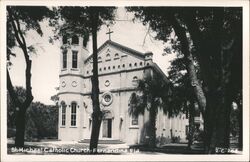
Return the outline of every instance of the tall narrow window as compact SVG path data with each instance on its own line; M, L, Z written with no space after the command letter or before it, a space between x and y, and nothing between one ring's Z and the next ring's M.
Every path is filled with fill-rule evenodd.
M74 102L72 103L71 104L71 126L76 126L76 103Z
M138 117L134 115L132 115L132 120L131 125L138 125Z
M65 34L63 37L63 44L67 44L67 36Z
M132 82L132 83L134 86L138 86L138 77L136 76L134 76Z
M137 108L137 107L139 100L139 96L135 94L137 93L132 93L129 100L129 111L132 112L131 121L131 125L133 126L138 125L138 115L137 117L134 113Z
M77 35L74 35L72 38L72 44L79 44L79 39Z
M77 57L78 59L78 52L76 51L72 51L72 68L77 68L77 64L78 60Z
M67 68L67 51L65 51L67 50L63 51L63 69Z
M62 102L62 116L61 125L64 126L65 126L66 116L66 106L64 102Z

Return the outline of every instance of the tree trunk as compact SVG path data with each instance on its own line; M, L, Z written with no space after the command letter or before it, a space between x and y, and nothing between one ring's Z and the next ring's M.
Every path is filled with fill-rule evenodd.
M188 109L189 111L189 125L188 140L188 149L191 149L191 145L193 144L193 139L195 127L194 123L194 119L195 109L193 101L192 100L191 104Z
M213 96L213 100L212 104L208 104L208 105L207 109L211 111L207 113L205 132L206 130L206 136L207 144L206 153L217 153L219 152L215 152L216 148L220 148L225 149L229 148L230 140L230 122L231 104L231 100L227 97L219 97L217 95Z
M206 136L204 140L205 150L208 153L215 153L215 148L218 147L228 148L229 138L229 132L230 110L228 106L230 103L230 99L226 96L226 78L224 77L225 73L225 70L223 66L223 56L221 44L221 35L223 20L223 9L217 8L213 10L214 17L211 26L211 32L208 38L203 39L198 28L197 22L195 18L195 11L188 12L186 15L184 15L193 43L196 48L197 54L197 59L199 60L199 64L201 68L201 71L206 89L206 99L207 103L205 112L204 121L204 132L205 136ZM213 47L211 50L211 46Z
M91 94L93 110L92 117L93 121L92 128L90 143L90 152L93 153L97 153L98 141L99 137L100 127L102 119L102 113L100 109L99 98L99 89L98 70L97 50L97 25L99 13L94 9L96 8L91 8L91 14L92 26L92 30L93 50L93 75L91 79L92 85L92 96Z
M198 104L203 117L204 117L204 113L206 108L206 98L201 84L198 79L196 72L196 69L195 69L193 57L189 49L189 42L187 37L185 28L180 25L176 19L173 13L172 12L172 16L170 19L171 23L172 22L175 33L177 35L181 45L181 51L183 54L186 60L185 63L186 69L188 73L190 81L190 84L193 88L195 96L197 99Z
M232 99L234 95L241 88L242 58L242 22L239 20L237 24L237 34L233 33L234 37L232 39L233 43L224 50L223 44L223 26L225 15L223 8L213 8L213 19L211 25L211 30L208 36L204 39L199 29L196 17L196 11L191 9L184 12L183 16L192 40L193 44L195 47L197 55L196 55L199 62L201 72L203 79L203 84L206 90L206 107L204 119L205 143L207 153L214 153L215 147L223 147L224 149L229 147L230 121L230 115ZM231 55L232 59L228 59Z
M150 124L149 133L149 147L153 148L156 147L156 114L157 116L156 112L156 108L158 107L153 106L153 103L152 106L149 111L150 111L149 116L149 126Z
M19 112L17 113L16 128L16 132L15 145L19 147L23 147L24 146L24 142L25 122L25 114L27 109L32 102L33 100L32 90L31 83L31 70L32 60L30 60L29 55L27 49L26 42L25 38L21 29L19 20L17 16L11 9L12 8L7 8L11 23L14 31L15 37L19 45L22 50L25 60L26 66L25 74L26 92L25 97L26 97L24 102L21 102L18 98L17 94L14 91L14 90L10 76L8 70L7 71L7 88L9 92L11 98L14 102L14 106L19 107Z
M22 147L24 146L25 130L25 112L27 111L23 111L27 109L28 108L20 107L15 108L19 110L17 110L16 121L16 130L15 145L17 147Z
M90 152L94 154L97 153L98 142L100 129L102 118L102 112L100 111L98 112L93 112L92 117L92 123L93 121L92 128L91 136L90 145Z

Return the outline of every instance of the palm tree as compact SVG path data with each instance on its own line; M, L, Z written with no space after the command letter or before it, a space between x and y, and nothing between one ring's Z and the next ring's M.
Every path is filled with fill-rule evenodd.
M146 131L148 138L149 136L149 140L146 144L150 147L155 147L156 143L156 117L159 109L162 109L165 114L167 114L167 112L173 112L170 107L167 106L170 101L171 87L169 83L161 78L157 75L152 76L154 77L147 77L143 79L138 81L137 91L138 91L140 95L133 93L130 98L129 103L129 107L128 112L130 116L137 117L140 115L144 115L144 112L147 111L149 112L149 124L147 128L145 128L149 131Z

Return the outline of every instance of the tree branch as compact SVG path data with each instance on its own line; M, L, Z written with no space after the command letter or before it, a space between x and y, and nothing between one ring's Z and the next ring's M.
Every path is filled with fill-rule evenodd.
M27 49L26 42L21 30L19 21L16 19L15 20L15 21L17 25L18 34L19 34L22 40L22 44L24 44L22 46L26 49ZM25 55L25 59L28 59L28 54L26 51Z
M211 74L211 66L209 61L209 55L204 54L204 53L202 50L202 49L204 45L206 46L203 42L201 33L200 32L198 25L195 18L195 11L193 10L188 10L188 12L186 12L183 14L184 20L187 26L191 38L196 50L197 56L196 54L198 61L199 59L199 64L202 75L202 76L207 83L208 84L210 84L209 80L211 79L213 79L208 77L209 75L207 74Z
M26 42L21 30L20 25L20 24L17 17L14 17L14 15L10 8L7 8L9 15L12 26L14 30L15 37L23 52L26 64L25 77L26 75L26 98L23 104L26 109L29 106L33 99L33 97L31 89L31 68L32 62L29 58L28 51L27 52Z
M14 90L14 88L12 84L11 78L10 77L8 69L7 72L7 90L8 90L12 100L13 100L16 107L19 106L21 106L21 103L17 96L17 95Z
M14 30L15 38L16 36L17 41L21 47L23 47L23 43L20 38L18 32L18 30L14 21L13 15L11 9L9 8L7 8L9 16L10 19L9 19L11 23Z
M147 35L149 34L150 28L149 26L147 30L147 31L144 37L142 47L145 45Z
M169 20L170 20L173 26L175 32L178 37L178 39L181 43L181 52L183 53L186 60L185 62L191 84L195 92L196 97L199 105L200 110L204 118L204 114L206 106L206 98L201 85L199 81L198 80L197 76L193 62L193 57L190 51L189 50L189 43L186 34L185 28L181 26L177 20L176 19L173 13L170 13L170 16L171 15Z

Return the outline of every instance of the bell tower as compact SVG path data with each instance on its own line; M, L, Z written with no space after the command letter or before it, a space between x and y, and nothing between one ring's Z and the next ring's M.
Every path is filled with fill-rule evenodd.
M82 129L75 129L78 128L82 128L83 121L82 117L84 112L83 109L83 98L82 94L84 82L83 74L84 68L84 62L87 57L89 53L87 49L87 41L82 37L78 35L73 35L66 33L61 39L60 67L60 73L59 78L60 82L59 95L58 93L60 106L59 108L58 139L65 140L71 140L78 139L80 140L83 135Z

